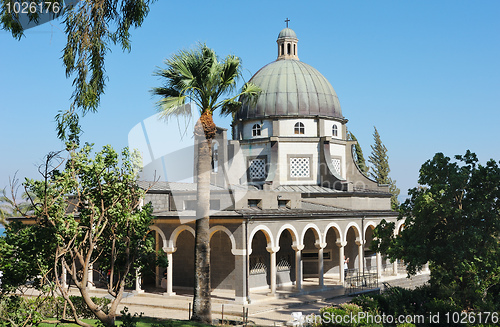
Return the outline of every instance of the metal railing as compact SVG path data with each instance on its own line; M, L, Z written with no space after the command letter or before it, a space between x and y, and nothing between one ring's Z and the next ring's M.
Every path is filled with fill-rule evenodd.
M345 294L348 295L354 294L359 292L378 288L378 278L377 273L371 273L367 272L361 273L357 272L350 274L349 271L345 280Z

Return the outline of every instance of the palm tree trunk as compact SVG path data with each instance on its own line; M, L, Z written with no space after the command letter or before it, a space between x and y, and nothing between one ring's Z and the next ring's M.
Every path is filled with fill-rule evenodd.
M205 112L200 119L195 128L195 136L197 139L197 149L198 153L197 168L197 204L195 236L195 276L192 320L212 325L211 306L210 263L209 207L210 201L210 182L211 160L211 141L214 135L215 127L210 113Z

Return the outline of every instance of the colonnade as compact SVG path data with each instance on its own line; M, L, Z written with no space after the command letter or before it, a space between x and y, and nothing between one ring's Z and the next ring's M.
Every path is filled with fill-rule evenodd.
M335 244L338 249L338 274L341 285L345 282L344 267L344 255L346 251L348 230L352 229L355 234L355 244L357 248L357 268L361 273L364 269L364 248L366 244L366 232L369 228L373 228L377 225L372 221L368 221L361 230L358 224L351 222L342 230L337 223L329 223L322 232L316 224L310 223L303 227L300 234L292 224L283 224L274 235L268 226L264 224L249 227L247 240L248 250L236 245L236 239L232 232L223 226L215 226L211 228L211 235L217 231L225 232L231 241L231 252L234 256L236 276L235 281L235 294L238 302L245 302L248 297L247 290L243 285L248 277L247 272L248 257L252 252L252 241L257 232L263 232L267 242L264 246L270 257L269 282L270 293L275 294L278 286L277 279L277 254L280 249L279 244L280 237L283 231L288 230L293 239L292 248L295 253L295 288L300 291L303 287L303 267L304 261L302 257L305 246L304 241L305 233L309 230L313 230L315 237L314 246L318 252L317 266L318 276L318 286L325 287L324 252L327 246L326 237L331 228L335 233L336 239ZM159 247L167 254L169 264L166 270L166 290L164 295L175 295L174 289L174 272L173 268L175 264L173 254L177 251L176 242L180 233L186 231L194 235L194 229L188 225L179 225L167 238L161 229L156 226L151 226L158 234ZM376 252L376 264L378 277L382 276L382 256ZM137 274L136 291L140 291L140 276ZM397 264L396 261L393 265L393 273L397 274Z

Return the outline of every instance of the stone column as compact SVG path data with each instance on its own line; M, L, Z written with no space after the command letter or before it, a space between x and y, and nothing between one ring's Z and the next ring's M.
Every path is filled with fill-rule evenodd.
M93 264L89 264L88 270L87 285L89 289L95 289L95 287L93 283Z
M247 254L245 249L233 249L232 254L234 255L235 263L235 267L234 271L235 277L235 302L239 304L244 304L242 305L248 304L247 298L248 298L247 290L246 286L247 280L247 274L246 276L247 268Z
M347 242L337 242L336 244L339 248L339 271L340 283L343 285L345 281L344 262L344 248L347 244Z
M304 245L292 245L292 249L294 250L296 255L295 258L296 286L296 288L299 292L302 288L302 271L303 271L302 266L301 251L304 249Z
M161 281L163 277L162 272L160 272L160 267L156 265L155 270L156 275L155 286L158 288L162 287L161 286ZM155 251L157 254L161 247L160 246L160 236L158 232L156 230L155 247Z
M315 243L315 246L318 250L318 277L319 281L318 283L320 287L324 287L324 260L323 256L324 248L325 248L327 244L325 243Z
M398 265L397 260L393 262L393 275L398 275Z
M378 252L377 251L376 256L377 274L378 278L381 278L382 276L382 257L380 253Z
M142 293L145 291L141 289L141 275L139 269L136 269L135 287L135 292L138 293Z
M276 252L280 251L279 250L279 247L266 247L266 249L270 254L270 285L271 295L275 295L276 291L276 284L277 276L276 278L277 273L276 260Z
M176 294L173 290L173 253L178 249L174 247L167 247L162 249L167 253L168 266L167 267L167 282L166 280L167 287L166 292L162 294L166 296L171 296Z
M356 243L358 246L358 266L359 272L361 275L364 271L364 248L363 250L364 241L356 241Z

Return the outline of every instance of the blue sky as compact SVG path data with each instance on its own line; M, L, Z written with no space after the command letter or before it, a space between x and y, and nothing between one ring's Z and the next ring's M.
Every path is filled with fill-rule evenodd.
M500 159L499 135L500 109L500 1L286 1L195 1L187 2L161 0L151 6L151 11L142 27L132 32L132 51L124 54L119 47L111 46L112 52L106 59L106 69L109 80L98 113L87 115L82 122L85 133L82 141L94 142L98 148L108 143L119 149L127 145L127 135L133 126L155 113L154 100L148 91L161 83L152 73L168 57L180 49L192 47L198 42L205 42L221 56L233 54L242 58L246 81L265 64L277 59L276 38L288 18L299 39L298 52L300 59L318 69L330 82L338 94L344 116L349 119L348 127L357 136L367 159L372 141L373 126L377 127L388 150L392 178L396 179L404 197L407 189L416 186L419 166L438 151L450 156L463 153L468 149L477 153L482 163L491 158ZM0 135L2 159L0 163L0 188L6 185L17 170L19 177L38 178L37 167L48 152L63 148L56 136L54 117L58 111L69 108L73 79L66 79L60 54L66 41L62 26L56 21L29 30L21 41L14 40L5 30L0 32ZM229 119L217 119L218 125L229 128Z

